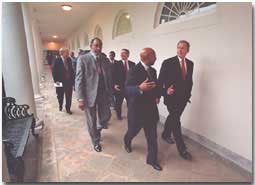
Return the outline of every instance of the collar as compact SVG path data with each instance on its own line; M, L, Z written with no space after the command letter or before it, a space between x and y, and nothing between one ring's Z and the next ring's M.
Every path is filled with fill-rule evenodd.
M178 55L177 56L179 60L180 63L182 60ZM186 58L184 58L184 62L186 62Z
M146 69L144 70L148 70L150 67L145 64L141 61L142 66Z
M63 56L60 56L63 62L65 61Z
M96 59L97 56L99 56L99 55L95 55L97 54L92 51L90 51L91 55Z

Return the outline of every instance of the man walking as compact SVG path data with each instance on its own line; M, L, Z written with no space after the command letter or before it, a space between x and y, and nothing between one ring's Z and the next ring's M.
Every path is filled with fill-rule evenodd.
M76 81L75 79L76 90L78 98L78 104L80 109L85 111L88 129L95 151L100 152L103 151L100 144L101 130L107 127L108 122L111 116L110 107L110 101L112 88L111 81L111 76L110 63L108 59L101 53L102 47L102 42L99 38L95 38L91 40L90 47L91 51L88 53L79 57L77 64ZM98 118L98 124L96 123Z
M162 170L161 166L158 164L157 157L158 148L157 143L157 124L159 120L159 114L157 104L159 101L158 97L160 93L157 87L157 79L156 70L151 67L156 61L156 56L155 51L151 48L144 48L140 54L141 61L134 67L130 70L127 77L126 86L126 93L128 97L129 101L128 106L128 129L124 137L124 147L128 153L132 152L131 144L133 139L139 132L143 127L147 143L147 147L148 151L147 158L147 164L151 165L155 170Z
M62 83L62 86L56 87L56 91L59 105L59 110L62 111L63 105L64 96L65 94L66 106L65 104L66 112L71 115L72 114L71 109L72 96L74 81L74 72L72 66L72 62L69 56L69 50L66 48L61 48L59 51L60 57L58 57L54 63L53 68L53 78L55 83Z
M178 151L181 157L187 160L191 160L192 158L191 154L187 150L186 146L183 140L181 129L181 125L180 118L187 104L190 100L193 83L192 77L193 73L193 62L185 57L189 53L190 46L189 42L185 40L180 40L177 45L177 56L167 59L163 62L161 68L159 76L159 85L162 90L164 97L164 103L167 107L169 114L165 123L164 130L162 134L162 138L169 144L173 143L171 139L171 131L173 133Z

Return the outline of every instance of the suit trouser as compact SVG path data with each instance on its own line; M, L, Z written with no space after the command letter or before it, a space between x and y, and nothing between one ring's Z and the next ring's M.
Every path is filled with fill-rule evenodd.
M125 97L123 93L116 93L115 96L116 99L115 106L116 113L118 117L121 117L122 113L122 107L123 101ZM127 103L128 103L127 97L126 99Z
M104 92L102 93L98 93L95 104L93 107L86 107L85 110L86 119L88 131L90 135L93 145L99 144L101 135L100 133L102 127L107 125L109 120L110 120L111 114L110 109L109 96ZM97 114L98 116L98 122L97 119Z
M166 120L163 133L162 135L165 137L170 137L171 133L172 131L176 142L176 144L177 148L179 153L180 153L186 150L186 148L182 135L180 118L186 106L187 102L181 101L180 101L177 103L168 104L167 107L169 114Z
M140 125L131 125L131 123L128 124L128 130L126 133L124 137L124 141L126 143L124 144L131 145L132 139L138 134L142 127L144 130L144 131L147 143L147 152L148 150L147 159L147 163L152 164L157 162L157 154L158 150L157 139L157 122L153 123L145 122L147 123L143 123ZM145 126L142 126L143 125Z
M63 105L64 96L65 94L66 103L65 108L67 109L65 110L70 110L71 106L72 98L72 92L73 90L71 82L70 84L64 84L63 87L56 87L56 91L59 105L61 108Z

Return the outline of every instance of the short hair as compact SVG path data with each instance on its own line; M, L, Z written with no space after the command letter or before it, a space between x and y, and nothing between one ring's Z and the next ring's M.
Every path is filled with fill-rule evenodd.
M101 39L97 37L96 37L92 39L90 43L91 46L95 40L99 41L101 46L103 45L101 44L103 44Z
M82 55L83 54L84 50L80 49L79 50L78 55Z
M109 54L111 54L115 56L116 55L114 51L110 51Z
M130 54L129 50L125 48L124 48L120 50L123 51L124 51L128 53L129 54Z
M187 49L189 52L190 48L190 43L188 41L184 40L181 40L177 43L177 47L180 43L185 43L187 45Z
M66 48L60 48L59 50L59 54L62 55L63 55L64 52L70 49Z

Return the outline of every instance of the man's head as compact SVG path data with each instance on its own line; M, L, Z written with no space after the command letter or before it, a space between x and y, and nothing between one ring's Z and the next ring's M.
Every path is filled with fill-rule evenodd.
M91 51L95 53L96 54L100 54L102 50L102 43L101 39L100 39L96 37L92 39L90 43L90 45Z
M67 58L69 55L69 50L66 48L60 48L59 51L60 56L63 56L61 57Z
M188 41L184 40L180 40L177 44L177 55L181 58L185 58L189 51L190 47L190 45Z
M109 54L109 58L112 60L114 60L115 56L115 52L114 51L110 51Z
M78 54L79 56L83 54L84 51L81 49L80 48Z
M140 58L143 63L148 66L151 66L155 63L156 59L156 55L155 51L151 48L144 48L140 53Z
M130 53L128 49L122 49L120 55L121 59L126 61L127 59L128 61L129 53Z
M74 57L74 52L72 50L71 55L71 57Z

